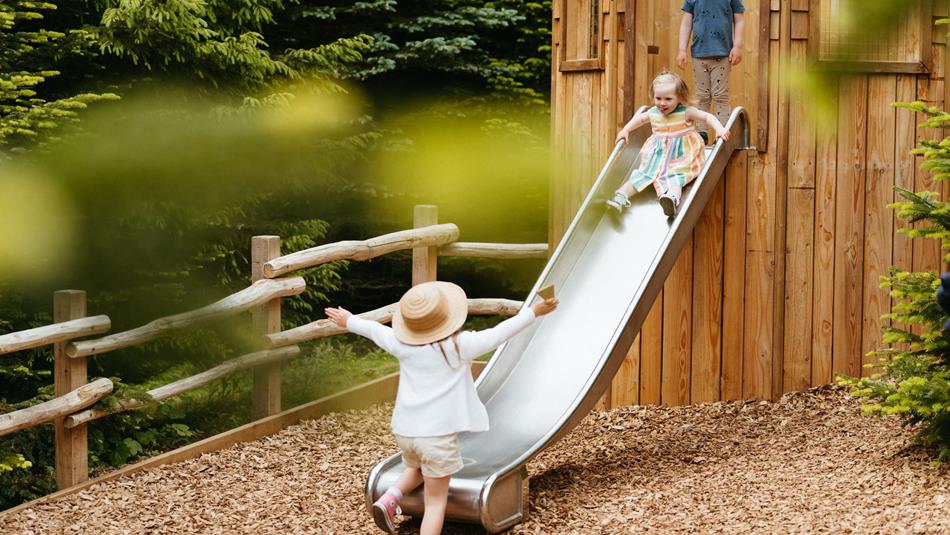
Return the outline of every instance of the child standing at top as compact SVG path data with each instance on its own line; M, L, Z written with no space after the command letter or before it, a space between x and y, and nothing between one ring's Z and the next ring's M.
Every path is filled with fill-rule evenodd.
M704 144L693 125L696 120L704 121L718 137L728 141L729 133L718 119L709 113L688 105L689 101L688 87L681 77L673 73L663 72L654 79L650 87L655 106L637 114L618 132L616 142L627 142L630 132L649 122L653 133L642 146L640 152L640 166L632 172L630 178L606 203L619 212L630 205L629 197L653 184L665 215L672 218L680 201L683 187L697 177L705 162Z
M457 433L465 431L486 431L489 427L487 412L475 390L470 368L473 359L496 348L531 324L535 318L549 313L557 307L558 299L550 298L538 302L492 328L476 332L459 330L467 317L468 305L465 293L457 284L435 281L419 284L405 293L393 315L391 327L355 316L342 308L325 308L326 315L336 324L369 339L399 360L400 377L391 425L406 468L394 484L373 505L374 522L383 530L395 534L395 516L401 513L398 504L401 496L424 484L424 513L420 535L434 535L441 532L447 500L450 476L463 467Z
M693 37L690 49L693 60L693 68L699 109L709 112L711 101L716 103L716 117L725 125L731 111L729 100L729 78L731 67L741 63L744 25L744 8L742 0L685 0L682 8L683 14L679 35L679 49L676 62L679 69L684 69L687 61L687 48L691 32ZM707 132L700 127L700 135L708 142Z

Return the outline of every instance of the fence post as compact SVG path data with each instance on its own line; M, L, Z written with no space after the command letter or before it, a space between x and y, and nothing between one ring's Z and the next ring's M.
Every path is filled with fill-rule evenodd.
M422 282L433 281L437 279L437 267L438 249L435 245L430 247L420 247L412 249L412 285L414 286ZM438 207L434 205L415 205L413 213L413 227L418 228L438 224Z
M281 366L279 362L264 365L254 368L253 375L252 406L252 417L257 419L279 413L281 409ZM264 278L262 267L268 261L280 256L280 236L253 236L251 242L251 282ZM252 326L254 334L268 334L280 331L280 298L278 297L252 310Z
M63 489L88 480L88 440L87 425L83 424L70 429L64 426L64 417L55 419L55 472L58 489ZM61 396L87 383L87 362L85 357L69 358L64 351L68 341L54 343L54 390L56 397ZM62 290L54 292L53 301L53 319L55 323L86 317L86 292L79 290Z

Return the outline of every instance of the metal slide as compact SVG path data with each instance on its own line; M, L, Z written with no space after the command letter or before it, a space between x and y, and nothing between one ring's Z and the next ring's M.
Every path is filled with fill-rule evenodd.
M527 510L527 461L573 429L587 414L610 385L683 246L735 151L748 148L748 119L743 108L735 108L727 124L731 140L714 144L700 176L686 188L676 218L666 219L651 187L631 199L632 205L619 218L606 210L605 201L639 163L639 149L651 132L646 126L631 134L629 144L618 143L525 302L528 306L540 286L553 282L561 304L556 311L540 319L496 351L476 382L477 391L487 408L491 429L481 433L462 433L459 438L465 467L451 478L446 520L481 524L488 532L499 532L524 520ZM366 489L367 508L394 482L404 467L398 454L378 463L369 473ZM399 502L405 514L423 515L422 487Z

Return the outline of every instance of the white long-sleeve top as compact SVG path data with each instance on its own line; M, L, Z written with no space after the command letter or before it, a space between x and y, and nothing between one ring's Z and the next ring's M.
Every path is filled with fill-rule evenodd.
M496 348L531 324L536 317L530 306L492 328L479 331L464 331L457 334L458 355L450 338L441 341L448 363L436 344L410 345L400 342L388 326L353 315L347 320L347 330L368 338L400 361L400 377L391 425L395 434L410 437L440 436L463 431L484 431L489 429L487 412L476 392L469 365L473 359Z

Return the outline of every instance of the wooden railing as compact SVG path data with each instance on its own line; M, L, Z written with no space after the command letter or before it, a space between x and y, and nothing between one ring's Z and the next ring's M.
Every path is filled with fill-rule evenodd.
M55 425L57 486L65 489L88 479L88 453L87 424L97 419L142 407L201 387L241 370L253 369L252 405L254 419L281 412L280 374L282 362L300 355L299 343L346 332L328 320L322 319L280 332L280 298L301 294L306 289L303 277L277 278L283 275L336 260L366 260L397 251L412 249L412 285L436 279L438 256L462 256L500 259L547 258L547 244L456 243L460 231L455 224L438 224L436 206L421 205L414 208L414 228L360 241L342 241L281 256L279 236L254 236L251 241L251 286L201 308L154 320L139 327L89 340L78 339L104 333L111 328L110 318L104 315L86 317L86 293L79 290L64 290L53 293L53 324L0 336L0 355L53 344L55 399L0 416L0 436L53 421ZM148 391L148 399L121 399L113 408L103 409L91 406L114 390L108 378L87 382L87 359L96 355L138 345L186 328L237 315L251 310L254 332L260 336L262 349L224 362L205 371ZM515 315L523 303L506 299L469 299L469 315ZM358 315L382 323L390 322L396 303Z

